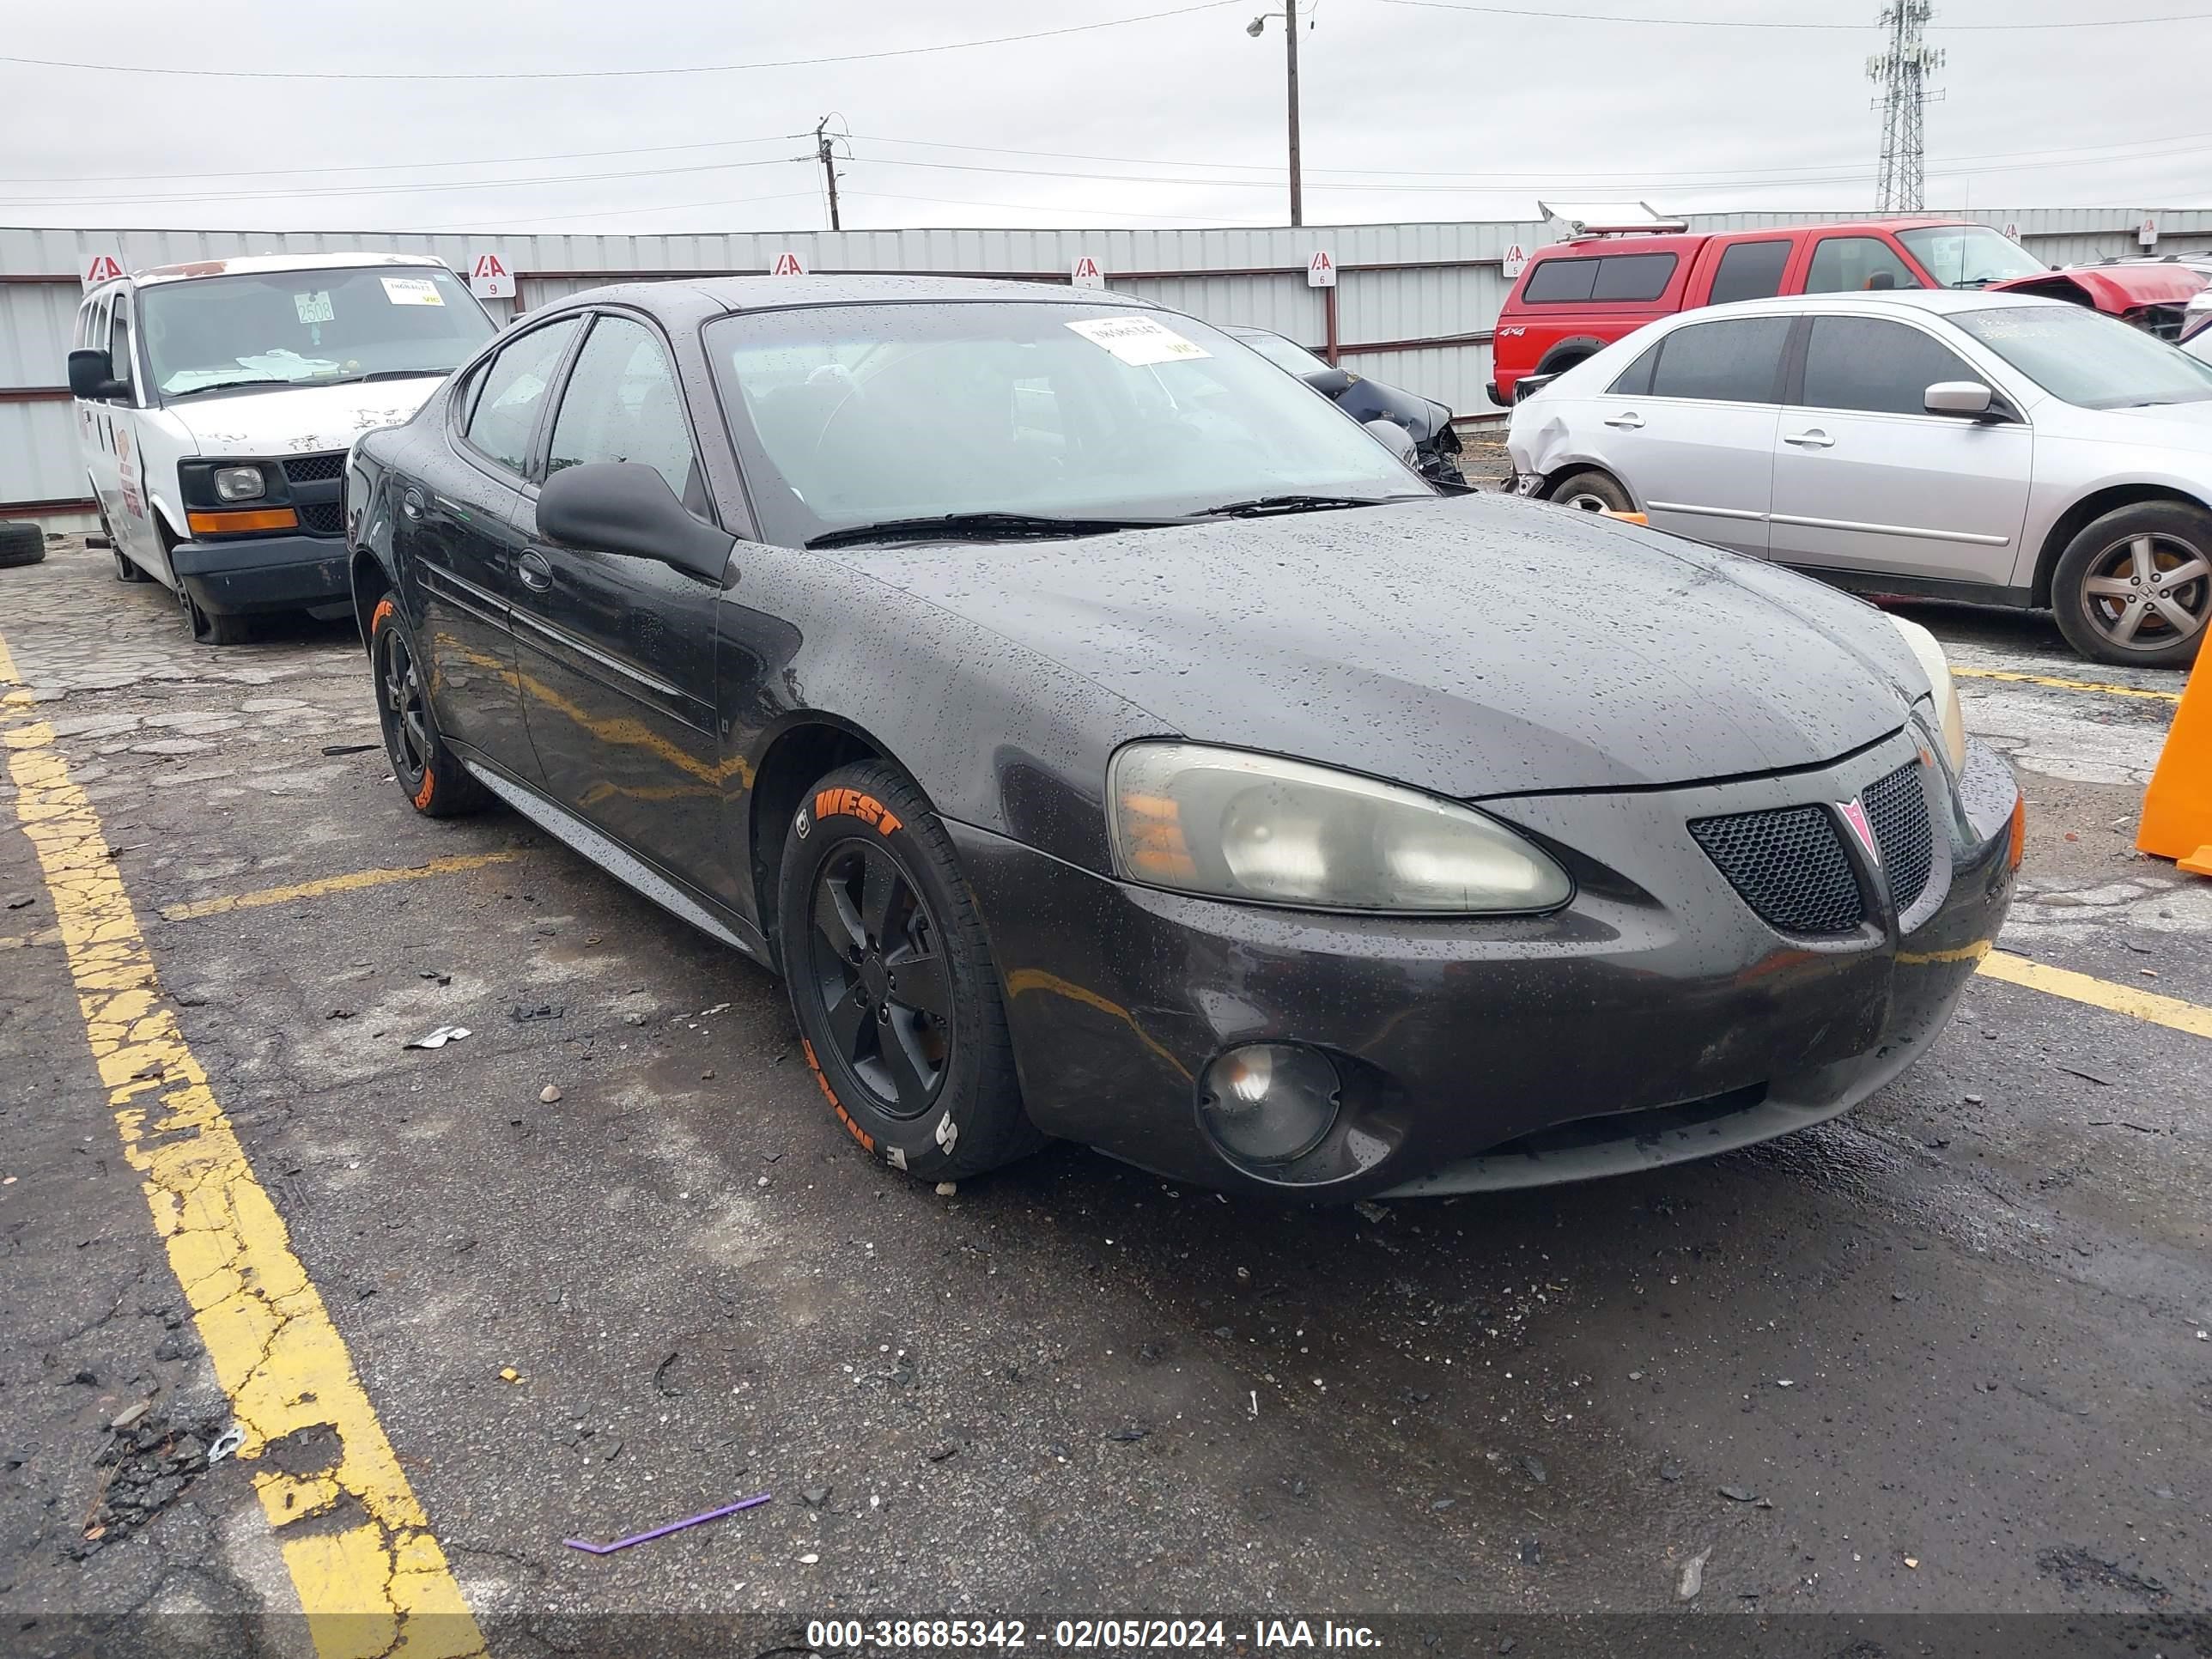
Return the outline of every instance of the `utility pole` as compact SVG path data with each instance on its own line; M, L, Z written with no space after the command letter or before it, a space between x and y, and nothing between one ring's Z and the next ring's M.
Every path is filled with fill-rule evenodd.
M1297 55L1298 41L1297 0L1284 0L1284 11L1263 13L1246 27L1247 34L1256 39L1263 35L1268 17L1281 17L1285 23L1288 110L1289 223L1295 228L1303 225L1303 198L1299 118L1300 111Z
M1300 156L1297 0L1285 0L1288 112L1289 216L1291 227L1303 226L1302 174Z
M831 138L827 131L827 124L830 117L826 115L818 121L815 132L817 142L817 158L823 168L826 182L830 228L834 231L842 229L839 204L837 176Z
M1868 76L1883 88L1883 95L1874 103L1884 118L1876 210L1884 214L1920 212L1925 206L1925 154L1924 106L1932 96L1926 81L1944 63L1944 52L1925 46L1922 34L1933 13L1929 0L1889 0L1879 19L1889 36L1884 50L1868 58Z

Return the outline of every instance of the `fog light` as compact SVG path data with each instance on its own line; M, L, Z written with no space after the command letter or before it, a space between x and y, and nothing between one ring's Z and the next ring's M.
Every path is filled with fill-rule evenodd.
M1271 1043L1242 1046L1218 1057L1208 1066L1200 1080L1200 1114L1208 1130L1224 1151L1239 1162L1254 1164L1280 1164L1297 1158L1317 1146L1333 1127L1339 1111L1340 1083L1334 1065L1319 1052L1292 1045Z
M261 469L252 466L233 466L216 469L212 475L213 486L218 499L227 502L258 499L265 493L266 483Z

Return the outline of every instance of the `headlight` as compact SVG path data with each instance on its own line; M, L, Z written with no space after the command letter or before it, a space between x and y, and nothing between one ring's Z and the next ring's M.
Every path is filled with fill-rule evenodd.
M213 488L218 499L224 501L237 501L257 499L266 494L266 482L262 470L257 466L231 466L216 469L212 474Z
M1566 902L1573 884L1559 866L1514 831L1479 812L1417 791L1318 766L1240 751L1165 742L1142 742L1121 749L1109 770L1115 855L1121 874L1139 883L1229 899L1343 910L1459 914L1543 910Z
M1962 714L1953 677L1942 648L1933 635L1920 624L1893 616L1889 619L1913 652L1928 678L1945 752L1954 776L1964 767L1966 737Z

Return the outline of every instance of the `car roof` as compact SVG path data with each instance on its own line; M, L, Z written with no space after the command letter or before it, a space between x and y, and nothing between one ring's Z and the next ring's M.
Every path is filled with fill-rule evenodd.
M566 295L556 305L562 311L593 304L631 306L670 320L702 320L716 315L803 307L912 302L1006 301L1058 303L1093 307L1157 308L1150 301L1103 290L1074 289L1064 282L906 276L861 272L785 276L738 276L616 283ZM549 305L534 316L556 309Z
M1680 312L1663 320L1689 321L1733 315L1796 315L1833 311L1868 313L1911 311L1943 316L1982 310L2028 307L2082 308L2068 301L2014 292L1988 292L1973 289L1898 289L1891 290L1852 290L1780 296L1727 303Z
M1798 234L1867 234L1927 228L1960 228L1975 222L1931 216L1909 216L1895 217L1784 225L1756 226L1704 232L1601 233L1571 238L1539 249L1531 258L1593 257L1612 252L1683 252L1717 239L1780 238Z
M117 281L134 286L147 286L218 276L264 274L374 267L445 267L443 261L432 255L364 252L353 252L252 255L176 263L139 270Z

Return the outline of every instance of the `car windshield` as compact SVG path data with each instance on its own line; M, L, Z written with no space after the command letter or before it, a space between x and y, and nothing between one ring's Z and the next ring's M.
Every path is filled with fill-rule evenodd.
M495 331L484 311L452 274L441 267L410 264L208 276L149 285L139 295L141 327L156 388L169 398L235 386L310 384L413 374L443 375L471 356Z
M769 538L794 545L857 526L952 514L1005 514L1097 520L1174 519L1225 504L1289 495L1372 500L1433 494L1373 437L1328 403L1220 332L1179 313L1066 303L993 301L823 307L736 314L710 324L704 335Z
M1983 226L1944 226L1903 229L1896 236L1940 287L1974 287L2039 273L2049 268L2011 239Z
M2040 305L1960 312L1949 320L2053 396L2081 407L2103 410L2212 400L2212 367L2116 319L2081 307L2052 301Z
M1299 376L1327 372L1329 366L1323 359L1284 337L1268 331L1232 331L1234 337L1280 368Z

